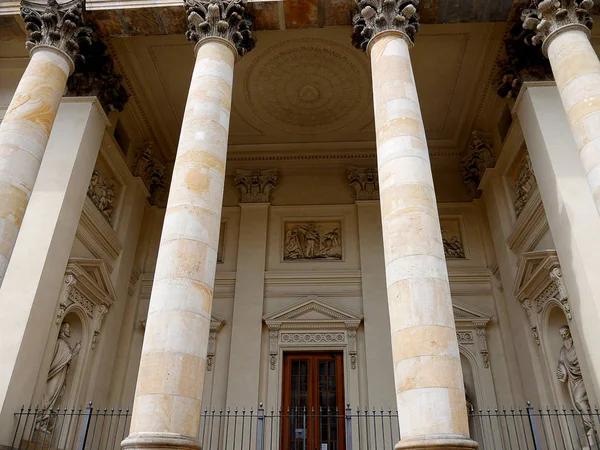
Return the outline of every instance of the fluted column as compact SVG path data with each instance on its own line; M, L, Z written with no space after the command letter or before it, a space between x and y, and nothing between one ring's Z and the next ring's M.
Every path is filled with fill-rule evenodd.
M539 3L537 9L527 10L523 13L524 28L532 32L532 36L527 37L535 44L541 44L543 53L548 57L573 136L575 140L594 199L596 207L600 212L600 62L589 40L591 34L592 20L589 13L593 5L593 0L546 0Z
M122 444L123 448L199 448L200 416L211 314L224 183L234 64L237 57L253 47L248 20L243 20L244 2L239 0L185 0L188 17L188 39L196 43L196 59L184 115L165 216L145 332L129 436Z
M27 43L31 59L18 85L13 98L0 125L0 285L4 277L30 196L39 171L41 162L66 84L68 76L74 71L74 62L78 56L80 41L89 39L90 30L84 27L82 21L82 1L70 2L59 6L56 0L50 0L44 5L23 2L21 8L21 15L30 34Z
M360 0L353 35L354 45L367 51L371 59L385 265L395 381L401 436L397 449L441 449L477 448L477 444L470 440L466 413L464 388L447 271L426 138L409 53L419 26L415 2L403 0Z

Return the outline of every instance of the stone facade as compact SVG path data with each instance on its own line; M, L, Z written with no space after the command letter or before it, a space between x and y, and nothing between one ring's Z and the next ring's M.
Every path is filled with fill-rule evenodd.
M291 358L306 355L337 361L336 398L353 409L398 409L399 448L475 448L483 426L468 415L501 406L592 405L599 399L598 321L600 249L596 167L596 51L588 37L594 11L588 0L539 2L522 13L524 24L457 23L443 0L438 11L418 1L370 0L351 5L325 1L301 11L295 1L185 0L185 12L169 0L145 7L145 20L127 6L102 0L87 0L85 12L80 2L23 4L21 20L2 5L0 15L26 23L27 34L0 42L0 192L5 210L2 216L0 314L0 446L9 445L17 425L14 414L23 404L70 407L122 405L133 413L125 431L124 448L216 448L224 434L203 432L205 414L275 412L286 406ZM30 425L34 442L56 423L46 411ZM353 450L374 447L375 437L353 428ZM582 435L592 440L595 423L583 412ZM477 18L498 21L481 5ZM497 14L507 20L510 9L497 5ZM277 429L273 443L285 439Z

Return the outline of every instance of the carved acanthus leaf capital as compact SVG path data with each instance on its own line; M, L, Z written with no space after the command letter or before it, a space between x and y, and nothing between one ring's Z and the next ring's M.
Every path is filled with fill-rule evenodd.
M354 191L356 200L379 200L379 193L378 174L376 168L367 168L349 167L347 170L348 182Z
M82 60L80 53L80 45L91 44L92 29L84 25L82 16L83 12L83 1L68 2L61 5L55 0L47 0L45 4L22 1L20 14L26 26L26 30L30 32L26 45L27 49L31 50L39 45L46 45L54 47L64 52L74 63Z
M271 201L271 192L275 187L277 180L278 173L277 169L259 170L252 171L236 169L235 183L241 194L241 203L266 203Z
M523 11L521 17L524 29L533 31L534 33L531 37L531 44L536 45L543 44L550 35L560 29L570 25L582 25L590 30L594 24L590 13L594 4L593 0L543 0L536 6L534 1L532 7Z
M130 95L124 86L122 75L116 73L113 59L108 50L107 46L94 34L91 44L81 51L83 58L76 66L74 74L68 79L66 96L72 97L83 96L96 96L106 112L117 111L123 111Z
M493 152L491 140L484 138L478 131L473 131L471 141L462 159L463 180L471 195L477 196L478 192L478 188L484 173L486 169L494 167L496 160Z
M417 9L420 0L358 0L358 6L359 12L353 17L353 25L352 42L355 47L361 49L366 50L370 40L377 34L384 31L395 30L402 32L407 35L410 40L414 42L414 37L420 27Z
M240 57L254 48L255 42L250 30L251 22L245 8L245 0L184 0L188 22L186 35L187 39L195 43L207 38L213 37L225 39L235 46Z

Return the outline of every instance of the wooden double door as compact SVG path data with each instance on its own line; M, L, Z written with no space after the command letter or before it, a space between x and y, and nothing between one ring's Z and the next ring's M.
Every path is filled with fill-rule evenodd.
M343 354L339 352L326 352L321 353L284 353L282 428L281 433L282 439L281 450L345 450L344 388L343 371Z

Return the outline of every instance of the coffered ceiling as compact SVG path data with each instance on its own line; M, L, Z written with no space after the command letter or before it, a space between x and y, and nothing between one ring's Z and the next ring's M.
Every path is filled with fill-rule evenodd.
M349 26L278 31L258 31L256 48L236 63L230 135L230 153L299 151L303 149L328 150L374 149L374 130L369 57L351 46ZM416 80L430 148L434 155L458 156L462 152L475 122L484 112L487 89L505 24L471 24L424 25L419 35L412 56ZM140 36L111 39L111 45L119 68L124 74L147 129L169 160L174 157L193 65L192 47L182 35L165 36Z

